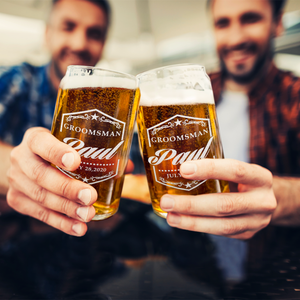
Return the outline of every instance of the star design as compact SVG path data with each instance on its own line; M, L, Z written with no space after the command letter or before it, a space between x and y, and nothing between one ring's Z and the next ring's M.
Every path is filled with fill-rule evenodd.
M84 177L86 178L83 178L83 182L88 182L88 178Z
M93 115L92 116L92 120L97 120L98 116L95 114Z
M185 188L190 188L191 186L190 182L189 184L188 182L185 186L187 187Z
M176 126L182 125L181 124L182 121L179 121L178 118L176 122L175 121Z

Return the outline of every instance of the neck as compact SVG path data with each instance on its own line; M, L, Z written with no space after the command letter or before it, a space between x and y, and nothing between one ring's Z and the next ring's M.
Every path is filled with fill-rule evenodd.
M230 78L226 78L224 82L224 90L226 90L234 92L241 92L247 94L251 89L251 84L240 84L236 82L232 79Z
M231 78L230 77L226 77L224 81L224 89L230 91L237 92L241 92L246 94L250 93L250 92L254 87L256 85L263 79L270 70L272 65L272 63L269 63L263 67L257 76L250 82L242 84L235 81Z

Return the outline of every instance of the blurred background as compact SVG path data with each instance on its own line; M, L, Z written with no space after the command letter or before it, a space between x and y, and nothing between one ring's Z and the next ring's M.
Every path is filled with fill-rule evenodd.
M140 72L156 67L183 62L198 63L204 65L208 72L218 69L218 60L215 52L214 39L211 27L209 14L206 5L206 0L110 0L113 12L111 29L109 33L103 58L98 65L110 69L126 72L135 75ZM52 0L0 0L0 65L11 65L26 61L38 65L46 63L49 58L44 42L45 24ZM300 76L300 0L288 0L285 9L284 22L285 34L275 40L276 52L275 61L279 68L290 70Z

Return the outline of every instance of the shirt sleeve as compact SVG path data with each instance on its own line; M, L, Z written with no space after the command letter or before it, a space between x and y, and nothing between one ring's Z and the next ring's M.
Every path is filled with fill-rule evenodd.
M14 131L17 123L16 120L17 116L16 113L19 109L20 94L26 94L26 90L28 90L26 81L28 80L29 74L23 64L19 66L11 67L0 67L0 140L13 144L14 136Z

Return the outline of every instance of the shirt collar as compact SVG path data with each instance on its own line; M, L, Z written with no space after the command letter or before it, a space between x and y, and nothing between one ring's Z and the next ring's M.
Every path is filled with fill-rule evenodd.
M274 64L273 62L270 68L270 69L266 75L254 86L248 94L249 98L254 100L259 98L260 96L264 94L269 90L271 85L279 71ZM216 104L220 101L222 91L224 82L224 76L220 71L219 73L215 73L210 75L212 86Z

